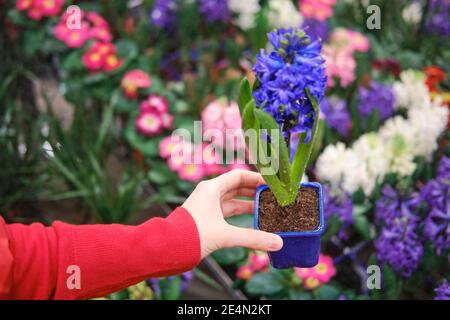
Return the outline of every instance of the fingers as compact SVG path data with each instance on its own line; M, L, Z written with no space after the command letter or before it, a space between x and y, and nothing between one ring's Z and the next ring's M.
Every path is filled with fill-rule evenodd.
M249 197L254 198L256 191L256 189L254 188L244 188L233 189L228 191L222 198L223 200L232 199L239 196L242 197Z
M279 236L275 234L257 230L251 229L241 228L233 226L229 226L227 233L227 241L225 244L226 247L245 247L251 249L267 251L277 251L281 249L283 245L283 241Z
M226 194L230 190L242 188L251 188L255 189L259 185L264 183L262 176L258 173L246 170L233 170L226 173L216 178L222 195Z
M250 200L231 199L233 200L229 200L222 203L222 211L225 218L235 215L252 213L254 209L254 201Z

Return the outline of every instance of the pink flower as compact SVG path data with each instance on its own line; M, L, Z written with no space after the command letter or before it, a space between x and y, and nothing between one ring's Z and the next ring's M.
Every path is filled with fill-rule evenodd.
M42 11L41 7L37 6L34 6L30 9L29 9L27 14L29 18L33 19L31 20L37 20L35 21L42 19L42 18L44 15L43 11Z
M336 28L333 32L330 37L330 45L338 47L342 51L349 50L352 54L354 51L367 52L369 48L369 41L367 37L360 33L349 29L343 28Z
M16 3L16 9L19 11L24 11L30 9L32 7L34 0L18 0Z
M92 11L87 13L87 17L88 21L92 23L95 27L104 27L109 28L109 25L107 21L99 14L95 12Z
M303 282L303 286L304 284L305 289L312 290L320 286L321 284L320 280L315 277L307 277Z
M150 87L152 82L150 76L145 72L141 70L137 69L133 70L127 72L121 81L121 86L124 93L127 97L133 99L137 97L137 90L140 88L145 89Z
M168 113L165 113L161 115L161 119L162 123L164 129L171 129L173 125L174 118L173 115L172 115Z
M62 41L70 48L78 48L84 45L84 43L88 40L89 36L88 32L89 30L89 26L86 22L82 22L80 29L68 29L65 22L61 22L56 25L54 30L55 36L58 40Z
M249 258L250 266L252 267L253 271L261 271L266 270L270 263L269 255L265 252L259 251L257 251L255 252L250 253Z
M147 103L141 107L146 108L150 110L154 110L160 114L167 113L169 109L169 104L167 100L163 97L156 95L150 95L147 99L146 101Z
M105 61L105 57L99 53L95 51L91 50L89 50L83 54L82 59L84 66L91 72L100 70L103 66Z
M229 164L228 164L227 168L229 171L237 169L246 170L250 170L251 172L251 167L248 165L242 160L238 158L233 163Z
M369 41L367 37L366 37L362 34L358 32L352 31L350 31L350 39L352 46L355 51L366 52L369 50Z
M195 164L192 163L188 164L184 164L179 167L177 172L180 178L191 182L196 182L203 178L204 174L203 166L199 164Z
M202 112L202 122L204 138L212 142L219 147L223 148L225 147L232 150L240 149L244 147L244 142L241 127L241 119L238 105L233 101L229 106L225 99L221 100L216 100L210 103Z
M114 54L116 53L116 49L114 45L112 43L96 42L92 45L91 50L92 50L106 57L109 54Z
M321 254L319 257L319 261L317 265L313 267L313 271L315 276L322 284L329 282L331 279L336 273L332 258L328 256Z
M111 71L115 70L121 66L123 61L114 53L110 53L106 55L105 60L103 67L104 70L108 72Z
M106 27L92 27L89 32L89 37L93 39L97 39L97 40L105 42L109 42L112 40L112 36L108 28Z
M61 9L64 2L63 0L34 0L36 1L36 5L39 6L42 11L43 15L48 16L54 16L58 15Z
M333 12L332 8L337 0L299 0L299 7L301 12L304 17L313 18L321 21L325 20L331 16L332 16Z
M181 147L182 139L182 138L178 136L170 135L161 140L160 145L159 143L160 156L163 158L167 158L171 156L177 149Z
M239 268L236 274L236 275L238 278L246 281L250 279L253 275L253 271L252 269L249 265L245 264Z
M159 134L162 128L162 123L160 117L155 113L145 112L147 113L142 113L137 117L136 122L136 127L139 132L144 135L149 136L153 136Z
M346 50L342 50L338 47L325 44L322 49L322 54L325 60L327 80L327 87L335 87L335 78L338 78L342 87L346 87L355 80L355 76L356 62L351 52Z
M295 268L295 272L298 277L303 280L304 287L307 289L313 289L317 287L330 281L331 279L336 273L332 258L326 255L320 254L318 264L312 268Z

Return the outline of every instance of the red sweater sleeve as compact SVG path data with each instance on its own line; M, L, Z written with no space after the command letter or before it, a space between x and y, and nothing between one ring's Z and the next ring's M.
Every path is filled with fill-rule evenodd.
M10 250L12 254L11 289L7 298L16 299L83 299L102 296L119 290L148 278L177 274L192 269L200 262L200 241L196 225L191 215L184 209L179 207L167 218L153 218L138 226L114 225L93 225L75 226L56 221L51 227L45 227L41 224L36 223L29 226L18 224L6 225ZM80 290L70 285L75 275L79 275ZM0 263L0 274L6 270Z

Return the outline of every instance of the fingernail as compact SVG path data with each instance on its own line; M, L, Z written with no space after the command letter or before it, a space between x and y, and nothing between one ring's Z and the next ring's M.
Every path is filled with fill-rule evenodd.
M283 241L282 241L281 237L274 235L269 238L268 248L269 247L268 251L277 251L281 249L283 245Z

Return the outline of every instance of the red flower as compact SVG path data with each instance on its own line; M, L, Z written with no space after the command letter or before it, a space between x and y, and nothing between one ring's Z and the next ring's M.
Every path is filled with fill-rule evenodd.
M122 60L118 58L118 56L114 53L110 53L106 55L104 65L103 67L105 71L112 71L118 68L122 65Z
M445 72L435 65L431 65L433 66L428 66L424 68L423 69L423 73L424 72L427 78L426 78L425 82L431 92L435 92L439 91L438 88L439 83L443 81L445 78Z
M137 89L141 88L145 89L150 87L152 82L150 76L145 72L141 70L137 69L133 70L127 72L121 81L121 86L124 93L126 97L133 99L137 97Z
M83 63L88 70L91 71L96 71L100 70L103 66L105 62L105 57L98 52L92 50L88 50L88 51L84 53L82 59Z

